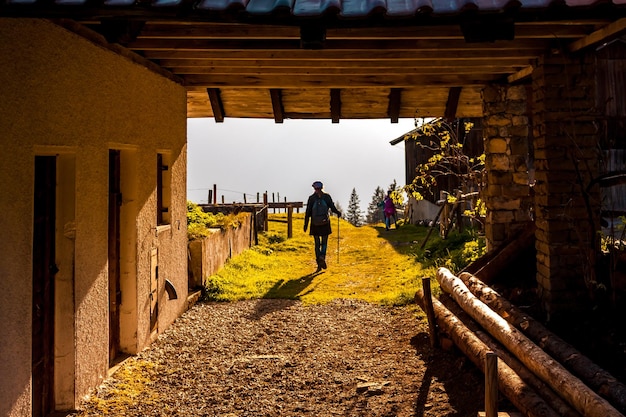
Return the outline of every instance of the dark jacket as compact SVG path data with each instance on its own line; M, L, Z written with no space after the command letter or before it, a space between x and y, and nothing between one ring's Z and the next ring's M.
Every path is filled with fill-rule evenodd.
M305 232L307 230L312 213L313 205L318 198L323 198L330 210L340 216L342 215L336 208L334 204L330 195L326 193L322 193L321 197L314 193L308 197L307 205L305 214L304 227ZM327 224L319 226L311 224L309 234L314 235L320 236L329 235L332 233L331 229L330 222Z

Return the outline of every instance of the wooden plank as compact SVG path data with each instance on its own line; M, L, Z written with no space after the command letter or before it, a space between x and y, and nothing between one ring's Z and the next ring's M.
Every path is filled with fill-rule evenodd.
M499 78L490 74L456 75L406 75L390 75L382 79L372 75L346 76L305 75L299 76L269 75L262 76L244 75L189 75L184 77L187 88L196 87L202 87L217 88L229 86L263 88L342 88L348 85L352 87L389 87L393 88L412 87L423 84L445 86L474 85L478 86L495 81Z
M531 76L534 70L534 67L530 66L527 67L507 77L507 81L511 84L524 79Z
M247 68L286 68L290 67L297 68L309 68L314 67L323 68L413 68L426 65L430 67L448 67L452 65L466 67L492 68L503 67L528 67L531 63L531 59L525 58L469 59L448 58L436 59L423 58L419 56L405 59L378 59L374 57L369 60L328 60L306 59L194 59L187 58L176 59L163 59L159 61L161 66L175 71L180 68L204 67Z
M319 61L344 61L401 60L418 59L425 60L448 59L453 60L476 59L487 60L512 58L517 59L534 59L547 50L542 47L518 50L514 49L493 50L466 48L458 50L420 50L418 55L415 50L331 50L327 49L314 51L310 50L205 50L143 50L141 55L148 59L219 59L242 60L269 59L300 60L307 59Z
M496 67L492 66L487 68L479 67L466 67L454 65L455 66L445 66L433 67L429 66L409 67L397 66L399 67L375 68L377 69L353 67L354 68L302 67L270 68L258 67L248 68L234 67L187 67L171 68L172 72L180 76L193 74L224 75L240 74L251 75L277 75L281 74L290 75L369 75L374 73L378 76L413 74L438 75L451 74L473 74L477 73L500 74L511 74L517 72L520 67L507 67L509 66Z
M588 47L594 46L599 44L616 38L626 32L626 18L622 18L609 24L603 28L594 32L582 39L573 42L568 46L569 52L576 52Z
M547 41L532 39L469 44L462 40L419 39L415 40L387 40L383 39L363 40L327 40L324 43L324 51L340 50L347 51L374 51L381 50L392 51L396 50L413 51L439 51L448 50L501 51L506 50L518 51L526 49L547 49L550 45ZM138 39L127 44L128 49L145 51L152 50L172 50L170 49L193 51L246 50L271 51L289 50L302 51L299 40L285 39L214 40L192 39L187 40L173 39ZM311 54L316 51L304 50Z
M497 415L499 417L524 417L523 413L517 412L504 412L500 411ZM478 417L486 417L487 415L485 411L479 411L478 413Z

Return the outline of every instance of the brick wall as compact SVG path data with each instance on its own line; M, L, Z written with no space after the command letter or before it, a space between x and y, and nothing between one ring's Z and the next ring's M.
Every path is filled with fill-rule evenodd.
M546 313L554 319L561 313L580 310L595 279L593 273L599 210L598 189L585 190L598 171L597 136L595 122L597 115L594 106L594 62L591 56L573 58L562 55L550 55L542 58L533 73L533 126L536 178L535 191L537 267L537 279Z

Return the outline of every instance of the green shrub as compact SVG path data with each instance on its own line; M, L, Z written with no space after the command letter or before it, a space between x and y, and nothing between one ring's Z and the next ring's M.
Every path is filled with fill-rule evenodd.
M233 214L225 215L222 213L213 214L204 212L202 208L193 202L187 201L187 222L188 240L194 240L206 237L210 235L210 229L215 228L223 229L240 227L247 217L246 213Z

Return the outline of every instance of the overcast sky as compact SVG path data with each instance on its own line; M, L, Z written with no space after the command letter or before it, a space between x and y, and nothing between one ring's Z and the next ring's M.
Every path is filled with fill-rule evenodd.
M313 191L311 184L317 180L323 181L326 192L346 211L352 190L356 189L364 215L377 186L386 190L395 179L400 187L405 183L404 143L393 146L388 142L415 128L413 119L401 119L394 125L388 120L342 120L335 125L329 120L286 120L281 124L277 124L271 119L225 119L223 123L216 123L213 118L188 118L188 170L187 199L197 203L207 203L208 191L217 185L218 203L223 196L226 203L243 202L243 193L247 195L247 202L256 202L256 194L266 192L271 202L273 193L280 196L280 201L305 201Z

